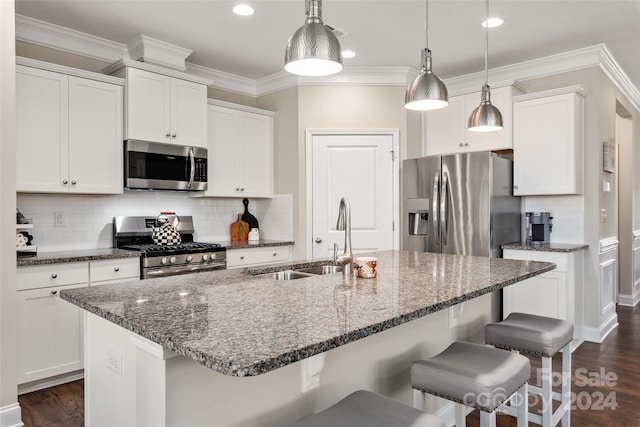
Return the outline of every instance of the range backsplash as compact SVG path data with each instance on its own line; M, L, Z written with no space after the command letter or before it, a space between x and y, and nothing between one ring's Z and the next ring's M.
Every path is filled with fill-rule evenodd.
M584 196L580 195L569 195L567 196L529 196L525 197L523 202L524 212L550 212L553 219L553 227L550 237L550 243L584 243Z
M194 219L195 232L194 239L198 241L213 242L229 240L229 226L244 209L241 199L225 199L195 198L183 193L161 192L135 192L126 192L122 195L93 195L27 194L21 193L17 195L17 208L28 218L33 219L34 227L29 232L34 236L33 243L38 246L38 251L51 251L102 248L112 247L112 218L117 215L154 215L164 211L174 211L179 215L191 215ZM261 239L292 240L293 232L293 207L291 195L277 195L272 199L250 199L249 210L259 221ZM54 219L57 212L62 212L64 226L56 228Z

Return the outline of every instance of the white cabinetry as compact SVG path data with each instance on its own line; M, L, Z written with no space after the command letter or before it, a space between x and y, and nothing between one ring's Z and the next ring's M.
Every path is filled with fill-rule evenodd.
M252 248L227 250L227 268L231 269L235 268L252 266L273 263L292 261L292 249L291 245L286 245L284 246L271 246Z
M122 193L122 146L123 132L122 127L123 89L120 85L27 66L18 65L16 76L17 120L16 166L17 192L61 192L111 194ZM100 77L116 81L121 80L111 77Z
M582 193L583 133L583 96L586 92L580 87L571 87L519 96L514 99L514 195L544 195L577 194Z
M206 143L207 123L207 90L206 85L176 78L140 69L128 67L126 71L127 90L126 95L126 123L125 138L159 142L176 143L183 145L205 147Z
M223 197L261 197L268 198L273 196L273 114L264 110L234 108L225 103L217 102L213 105L210 100L208 108L208 190L204 192L204 196Z
M90 279L90 286L129 281L140 280L140 260L137 256L130 258L124 258L90 261L89 265Z
M499 109L503 117L504 128L500 131L490 132L472 132L467 130L468 119L474 109L480 104L481 96L479 92L458 96L450 97L448 106L442 109L426 112L426 155L437 155L467 152L499 150L512 148L512 139L511 135L512 123L512 115L511 102L513 94L519 93L514 87L510 86L491 89L491 103Z
M18 385L83 369L83 353L84 313L80 308L60 299L59 294L61 290L88 286L88 263L75 263L22 267L17 268L17 359Z
M568 320L574 323L575 328L574 337L576 347L581 342L582 330L584 324L583 317L583 251L567 252L549 252L545 251L504 249L503 257L507 259L529 260L556 263L557 269L504 288L503 293L503 317L507 316L513 312L519 312L539 315Z

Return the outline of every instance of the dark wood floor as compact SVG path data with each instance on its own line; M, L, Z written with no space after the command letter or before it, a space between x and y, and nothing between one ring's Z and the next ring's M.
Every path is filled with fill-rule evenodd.
M571 414L573 426L590 427L607 427L640 426L640 312L640 308L618 307L619 327L610 334L603 344L583 343L573 354L572 361L573 381L572 390L576 396L575 407ZM25 426L71 427L84 426L83 381L82 380L19 396L19 401ZM498 415L498 427L517 426L514 419L504 415ZM467 426L472 427L479 427L477 412L468 417ZM538 359L532 359L532 378L540 365ZM560 358L554 361L554 370L560 372ZM589 379L598 384L588 383Z

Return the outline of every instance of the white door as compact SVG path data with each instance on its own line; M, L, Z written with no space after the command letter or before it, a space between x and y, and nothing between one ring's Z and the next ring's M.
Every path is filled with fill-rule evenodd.
M341 197L345 197L349 200L351 207L352 248L354 253L390 249L394 249L394 210L398 208L395 200L398 196L395 192L397 187L394 161L394 134L353 134L345 133L329 134L311 133L312 167L312 255L313 259L333 256L333 244L337 243L341 252L344 246L344 231L336 231L336 225Z

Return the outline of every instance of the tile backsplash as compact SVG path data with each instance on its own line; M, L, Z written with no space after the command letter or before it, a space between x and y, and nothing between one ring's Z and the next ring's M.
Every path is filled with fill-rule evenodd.
M525 212L549 212L553 218L553 227L550 237L550 243L584 243L584 197L581 195L571 195L569 196L529 196L524 198L523 207Z
M17 208L28 218L32 219L34 226L29 232L34 236L33 243L38 246L38 251L49 251L106 248L112 247L113 217L120 215L131 215L152 216L164 211L174 211L179 215L193 215L195 229L194 240L206 242L229 241L229 226L244 209L241 199L216 199L191 197L187 194L168 192L139 192L133 191L118 195L65 195L27 194L21 193L17 195ZM292 240L293 232L293 208L292 195L277 195L272 199L249 199L249 210L259 221L261 239ZM56 213L61 213L63 224L57 227L55 223Z

